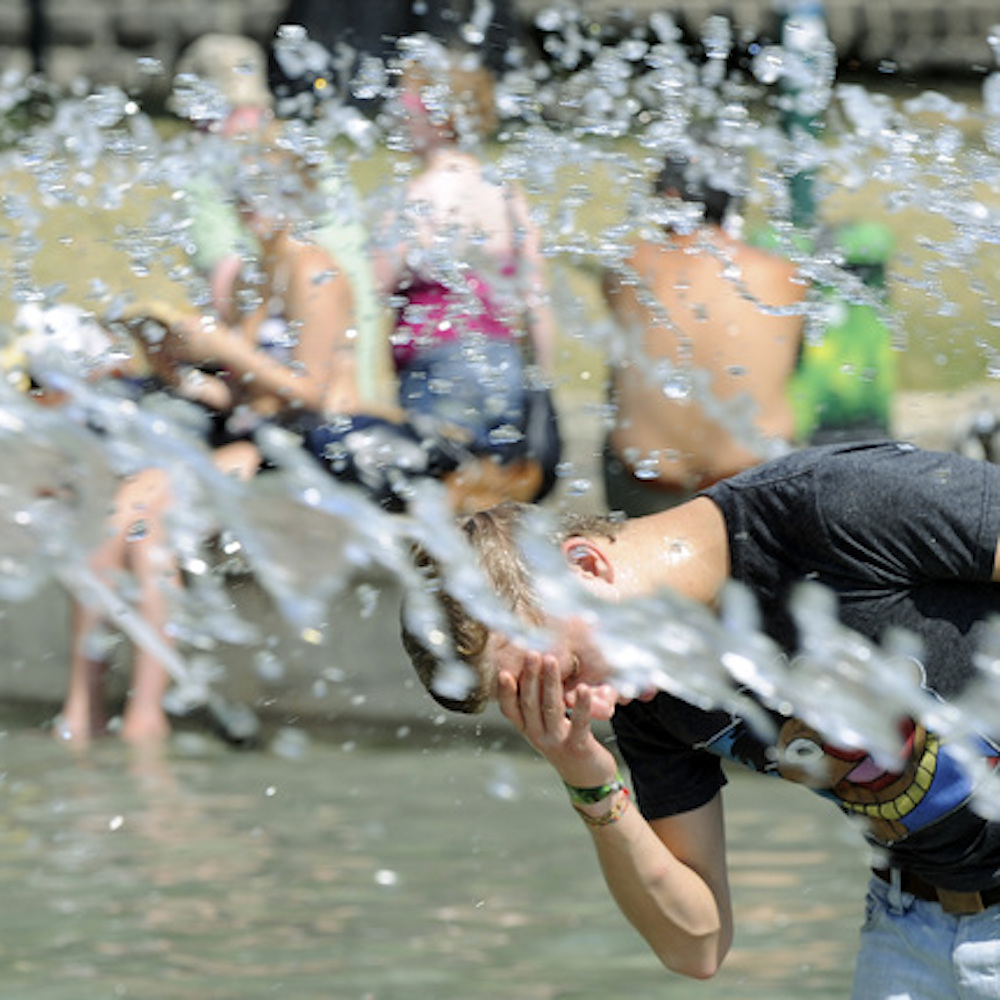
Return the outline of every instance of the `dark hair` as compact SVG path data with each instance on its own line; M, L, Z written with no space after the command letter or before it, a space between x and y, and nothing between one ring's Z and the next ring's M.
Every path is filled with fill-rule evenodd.
M660 195L671 195L684 201L702 205L704 220L711 224L719 225L723 223L733 197L729 191L713 186L708 177L709 165L703 158L679 153L670 153L654 182L654 192Z

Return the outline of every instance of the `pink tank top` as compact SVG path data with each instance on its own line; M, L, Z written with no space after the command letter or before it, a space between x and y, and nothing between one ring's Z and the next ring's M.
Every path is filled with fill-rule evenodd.
M396 295L406 296L407 304L398 310L392 341L392 354L396 370L412 366L421 351L472 333L493 339L512 340L517 332L505 319L497 305L490 284L478 275L469 274L465 276L466 288L477 305L471 309L467 307L467 298L440 283L416 279L408 287L398 289Z

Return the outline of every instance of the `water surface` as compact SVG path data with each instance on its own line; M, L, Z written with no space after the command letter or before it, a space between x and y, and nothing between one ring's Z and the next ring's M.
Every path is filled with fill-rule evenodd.
M588 834L572 813L551 769L529 754L498 749L464 738L447 749L422 747L403 734L388 734L383 746L293 731L264 751L236 752L196 733L180 733L164 756L146 760L111 740L76 756L34 727L15 721L3 727L0 793L0 997L75 1000L133 996L156 1000L254 1000L277 997L347 1000L634 1000L838 998L847 996L863 897L864 853L845 821L802 789L747 775L735 775L726 795L739 938L723 972L710 983L691 982L663 971L611 903L600 880Z

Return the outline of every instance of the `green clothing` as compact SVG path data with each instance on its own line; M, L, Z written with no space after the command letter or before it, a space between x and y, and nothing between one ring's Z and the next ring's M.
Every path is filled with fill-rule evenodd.
M852 301L836 288L822 286L815 291L821 298L821 319L806 335L788 390L794 414L796 439L802 442L890 435L892 398L896 390L897 357L880 307L872 302ZM886 263L892 252L892 235L887 228L875 222L854 222L838 227L832 238L842 257L844 269L855 273L877 294L884 295ZM751 242L777 252L789 249L780 245L775 231L767 228L751 234ZM812 252L807 236L796 233L791 241L794 252L804 254Z
M849 432L854 427L879 428L888 433L891 421L891 404L896 382L896 358L885 325L873 306L845 301L836 292L825 290L827 321L817 337L807 336L803 344L800 360L789 386L798 440L807 440L818 431L832 429Z

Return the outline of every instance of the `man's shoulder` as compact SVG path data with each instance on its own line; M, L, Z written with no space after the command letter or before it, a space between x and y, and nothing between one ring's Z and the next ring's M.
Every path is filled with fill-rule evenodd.
M794 449L784 454L753 466L720 482L708 490L709 495L721 488L727 488L739 491L745 489L750 489L785 479L794 478L813 473L817 468L834 459L840 451L840 446L817 446Z
M734 244L738 249L735 263L742 273L743 280L753 294L772 305L790 305L802 301L808 293L809 283L802 275L799 265L792 260L766 249L742 242Z
M627 246L628 252L627 263L645 262L651 264L658 264L670 259L680 251L678 246L669 233L645 231L635 235Z

